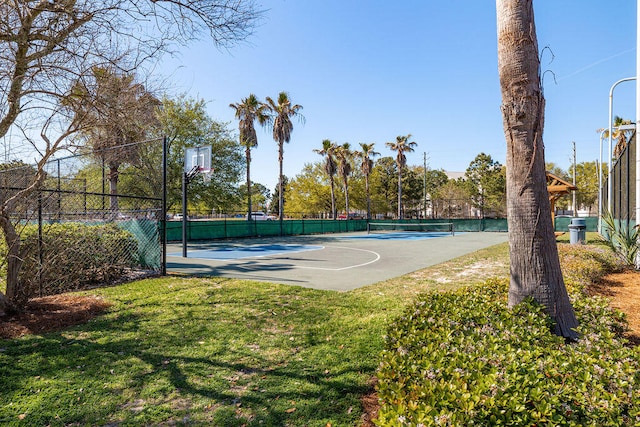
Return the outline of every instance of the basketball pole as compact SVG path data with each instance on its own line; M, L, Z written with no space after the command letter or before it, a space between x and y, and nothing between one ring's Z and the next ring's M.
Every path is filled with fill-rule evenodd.
M191 180L198 174L200 170L198 166L194 166L189 172L184 171L182 179L182 257L187 259L187 229L188 225L187 210L187 199L188 185Z
M182 179L182 257L187 259L187 195L188 181L187 172L183 170Z
M166 233L167 225L167 183L168 143L167 136L163 136L162 171L162 211L161 226L162 230L161 233L162 250L161 273L162 276L166 276L167 272L166 268L167 260L167 231Z

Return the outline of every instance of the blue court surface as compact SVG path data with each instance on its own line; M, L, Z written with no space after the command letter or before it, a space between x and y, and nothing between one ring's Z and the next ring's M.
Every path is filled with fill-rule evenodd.
M508 233L455 233L436 231L398 231L375 233L359 232L329 235L279 236L221 241L207 241L189 242L187 256L182 258L181 244L177 242L169 244L167 268L171 273L244 279L248 280L265 281L329 290L346 291L419 270L434 264L440 263L476 250L508 241Z
M247 258L273 256L301 252L317 250L323 249L323 246L311 245L287 244L257 244L259 245L241 246L214 246L208 249L194 250L189 250L189 256L195 258L215 260L231 260ZM181 257L182 253L169 253L168 256Z

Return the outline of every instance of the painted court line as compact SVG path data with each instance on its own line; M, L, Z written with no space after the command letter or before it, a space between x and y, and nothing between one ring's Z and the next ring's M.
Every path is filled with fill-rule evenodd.
M338 268L325 268L321 267L301 266L295 266L295 268L308 269L314 270L335 271L341 271L351 269L368 265L372 264L378 261L382 257L378 253L374 251L356 248L343 247L337 246L331 246L331 247L350 250L370 253L374 255L375 259L364 263Z

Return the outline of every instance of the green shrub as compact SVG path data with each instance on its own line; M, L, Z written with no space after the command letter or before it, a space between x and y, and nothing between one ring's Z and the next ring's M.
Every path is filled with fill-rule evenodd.
M621 260L608 246L584 245L575 245L564 243L558 243L558 248L559 256L565 283L570 290L575 287L582 289L589 284L598 282L607 274L612 272L621 271L624 266L621 262Z
M20 271L20 282L19 289L22 294L20 298L25 299L41 295L50 295L75 290L102 283L109 283L120 278L126 270L136 265L137 253L137 242L131 233L120 228L116 224L87 225L79 223L54 223L44 227L42 235L41 250L39 252L38 230L36 225L26 225L21 234L21 255L24 261ZM3 240L0 244L0 256L6 257L6 246ZM6 266L2 273L6 274Z
M616 333L624 328L623 318L609 308L606 300L575 295L574 307L580 322L581 341L567 345L563 339L550 334L550 321L541 307L529 299L511 310L506 307L507 283L493 280L482 286L468 288L452 293L435 293L423 295L390 327L378 372L378 391L382 404L377 422L379 426L488 425L545 425L602 426L637 425L640 421L640 351L626 347Z

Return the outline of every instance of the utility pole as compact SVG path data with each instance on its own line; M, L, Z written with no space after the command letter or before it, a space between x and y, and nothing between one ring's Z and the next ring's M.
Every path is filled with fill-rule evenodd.
M573 181L572 183L575 188L576 184L576 144L573 140L572 144L573 146ZM576 190L572 190L572 198L573 216L576 217L578 216L577 213Z

